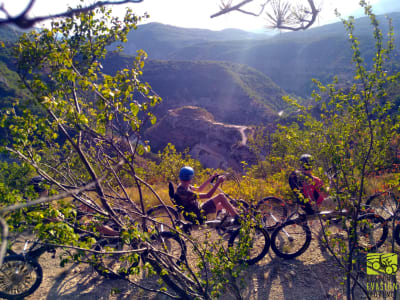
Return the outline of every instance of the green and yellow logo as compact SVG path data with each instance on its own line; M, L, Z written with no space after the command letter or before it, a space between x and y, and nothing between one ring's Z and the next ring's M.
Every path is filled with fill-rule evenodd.
M367 275L377 275L384 274L393 275L397 272L398 268L398 259L397 254L393 253L368 253L367 256Z

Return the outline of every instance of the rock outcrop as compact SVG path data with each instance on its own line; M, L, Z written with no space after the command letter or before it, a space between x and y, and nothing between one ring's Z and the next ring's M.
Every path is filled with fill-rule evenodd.
M255 157L247 145L247 137L252 134L253 130L247 126L234 125L215 122L212 114L201 108L193 106L186 106L180 108L169 110L167 114L153 127L146 131L146 138L150 140L150 144L153 150L160 151L169 143L174 144L179 152L189 148L189 154L200 161L206 167L227 169L226 168L230 167L236 170L241 170L241 161L245 161L250 164L254 162Z

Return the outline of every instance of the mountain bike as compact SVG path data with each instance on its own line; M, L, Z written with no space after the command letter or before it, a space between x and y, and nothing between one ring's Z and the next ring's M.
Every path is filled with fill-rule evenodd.
M288 217L287 221L277 227L271 236L271 247L277 256L288 259L294 258L305 252L311 243L311 231L307 221L317 220L328 221L333 223L335 229L338 230L334 235L343 236L344 232L340 232L340 226L344 229L352 225L347 217L349 213L345 210L337 211L327 211L317 212L313 214L303 214L298 212L299 204L301 201L297 195L298 191L293 190L296 188L300 190L302 189L295 184L291 183L289 177L289 183L298 200L295 211ZM358 217L357 222L359 226L357 226L358 245L355 247L368 251L375 250L381 246L386 238L388 233L388 229L384 218L371 212L367 204L363 209L364 213ZM334 168L330 168L326 173L331 183L339 172ZM367 203L373 202L380 198L381 193L376 193L368 198Z
M170 259L174 264L178 264L184 260L186 253L186 246L184 242L177 233L166 231L160 231L150 236L148 240L142 241L135 239L128 244L119 237L110 237L104 238L97 242L94 250L105 253L97 253L93 255L90 263L97 272L108 279L119 279L128 277L139 264L141 261L146 262L147 255L151 255L151 250L164 253L165 259ZM137 249L145 249L140 251Z
M53 253L53 259L55 256L55 250L54 246L48 245L42 245L37 241L33 242L29 248L30 240L26 241L22 252L19 254L15 252L11 249L7 249L8 256L5 256L3 264L0 268L0 298L11 299L21 299L35 292L42 282L43 276L43 271L41 266L38 261L39 257L46 252Z
M397 223L394 227L393 234L393 238L400 247L400 224L396 221L400 221L400 205L399 201L394 194L390 191L384 191L386 192L381 192L368 199L366 206L373 212L383 217L385 221L385 226L388 227L391 222L395 221Z
M315 220L329 221L336 224L335 226L338 228L351 226L350 220L346 218L349 212L345 210L339 211L323 211L310 215L299 213L297 204L297 209L289 216L287 221L277 227L271 235L271 248L277 256L287 259L292 259L299 256L307 250L310 245L312 237L310 227L308 222ZM388 233L388 228L384 218L376 214L367 212L357 218L357 228L358 244L356 248L371 251L378 249L384 242ZM375 198L378 195L374 195L369 198ZM298 216L293 218L296 214ZM345 224L342 222L348 222Z
M156 226L160 232L167 229L173 229L180 228L180 230L190 235L194 231L201 228L209 228L213 232L223 236L227 236L228 242L228 247L236 247L245 234L240 229L240 225L234 223L234 218L227 216L204 222L188 221L181 220L181 215L186 214L177 204L175 198L175 193L173 184L170 181L169 186L169 195L175 207L164 205L159 205L151 208L147 211L147 215L154 220ZM252 246L244 262L250 265L258 262L265 256L269 249L270 243L269 233L261 226L254 226L250 234L251 236ZM243 200L237 200L230 198L233 203L240 208L246 210L251 206Z
M108 236L103 236L99 238L93 248L97 252L93 254L87 262L101 275L109 279L121 279L129 276L141 261L145 262L149 254L153 251L162 252L166 259L177 258L171 261L176 264L183 260L186 252L186 246L177 233L169 231L156 231L145 239L134 238L127 240L122 239L120 235ZM137 226L141 226L136 218L136 221L125 209L113 209L116 214L126 219L133 227ZM110 222L107 224L117 232L120 230Z

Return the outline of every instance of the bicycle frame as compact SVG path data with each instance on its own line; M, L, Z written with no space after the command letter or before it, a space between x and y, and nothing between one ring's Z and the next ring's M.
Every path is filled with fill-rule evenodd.
M23 249L21 253L16 252L11 249L7 249L8 254L11 255L21 255L27 259L28 260L33 260L37 261L39 257L45 253L46 252L55 253L55 247L51 245L45 244L44 244L39 247L35 249L35 247L40 244L39 243L38 241L34 241L30 247L28 248L29 243L32 241L26 239Z

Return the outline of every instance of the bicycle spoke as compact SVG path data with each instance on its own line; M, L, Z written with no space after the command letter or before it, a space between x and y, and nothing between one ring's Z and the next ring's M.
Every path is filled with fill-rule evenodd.
M386 239L388 233L388 229L387 225L385 221L382 217L372 214L368 214L360 217L358 221L359 222L358 227L357 233L358 241L358 247L362 249L370 250L374 250L378 248L383 244Z
M272 244L271 245L274 252L279 256L285 258L293 258L298 256L302 254L308 247L311 241L311 232L309 228L306 224L298 223L290 221L280 226L273 232L271 240Z
M152 241L152 245L157 252L156 256L160 256L164 259L178 265L184 260L186 253L186 247L182 239L178 235L171 232L162 232L159 234L157 234L150 238L154 241Z
M267 229L271 229L281 222L283 222L287 215L287 209L284 201L278 198L272 197L268 197L261 200L257 205L257 210L261 215L263 224Z
M239 255L244 257L243 259L247 264L251 265L256 263L262 259L265 256L269 249L270 243L270 239L267 232L262 228L255 227L248 230L244 231L240 229L233 233L229 241L229 247L233 247L237 251L239 251Z
M110 253L108 254L95 254L96 263L94 266L95 270L101 275L111 279L114 279L122 277L129 276L133 268L139 264L139 258L138 254L132 253L120 254L122 253L116 253L114 254ZM107 252L118 251L126 251L133 250L132 245L122 244L119 239L101 241L96 247L96 250Z
M151 226L158 229L160 231L166 231L170 230L170 228L174 227L176 220L179 219L179 215L175 209L171 207L166 207L159 205L161 206L158 206L154 207L147 212L148 216L151 217L152 221L150 221Z
M393 194L388 192L384 192L386 193L381 193L371 196L368 200L366 204L367 207L373 210L374 213L381 216L385 219L387 219L393 216L399 206L399 204L395 197L393 197Z
M24 257L17 255L12 256L7 256L4 260L4 262L0 269L0 298L21 298L31 294L38 288L41 282L42 278L42 271L40 267L36 262L30 261L25 261Z

